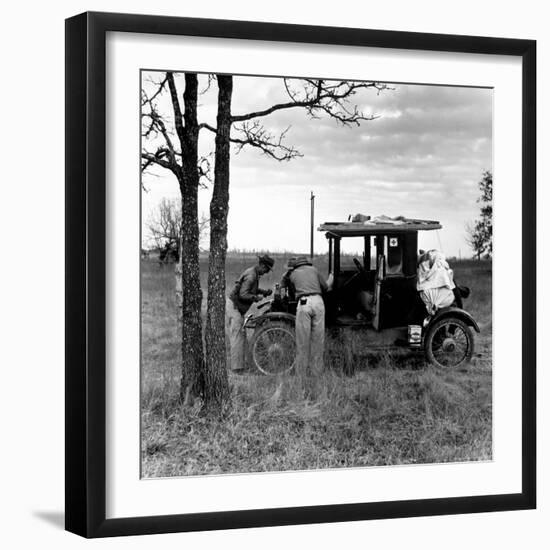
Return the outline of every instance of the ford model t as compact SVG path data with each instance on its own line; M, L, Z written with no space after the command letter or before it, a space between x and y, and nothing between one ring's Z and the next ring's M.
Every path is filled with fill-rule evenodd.
M474 346L473 329L479 333L479 327L471 315L463 309L460 297L449 305L428 311L417 290L418 232L441 229L439 222L426 220L381 217L373 220L366 216L359 216L359 221L324 223L318 228L325 233L328 243L328 272L332 281L332 289L325 297L327 327L352 327L360 332L360 338L368 349L377 350L401 347L423 351L430 362L441 367L457 367L471 360ZM250 347L252 361L259 370L267 374L281 373L293 368L295 359L295 317L297 304L291 290L283 292L277 285L273 298L260 305L256 312L246 316L245 328L253 331ZM362 253L350 255L348 245L352 240L352 250L362 249Z

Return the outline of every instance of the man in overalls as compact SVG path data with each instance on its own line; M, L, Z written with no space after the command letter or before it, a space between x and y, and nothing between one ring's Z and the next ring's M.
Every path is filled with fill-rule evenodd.
M245 370L244 352L245 346L245 333L243 327L244 315L252 304L273 293L271 289L266 290L259 287L259 278L273 269L274 261L269 255L258 256L258 264L247 269L240 275L226 301L226 320L230 345L230 367L233 372L239 373Z
M295 297L298 302L296 317L296 344L297 348L296 369L300 375L319 374L323 371L323 363L325 328L325 309L323 296L328 290L327 283L314 266L310 263L306 257L299 257L289 263L289 270L283 279L281 285L287 287L291 286L294 291Z

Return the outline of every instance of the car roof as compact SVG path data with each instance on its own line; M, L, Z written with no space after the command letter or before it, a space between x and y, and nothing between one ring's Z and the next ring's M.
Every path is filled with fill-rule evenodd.
M334 222L325 222L318 227L318 230L326 232L327 236L344 237L363 236L381 234L392 234L441 229L441 225L439 221L406 218L402 216L391 218L387 216L378 216L373 218L369 216L360 216L361 221Z

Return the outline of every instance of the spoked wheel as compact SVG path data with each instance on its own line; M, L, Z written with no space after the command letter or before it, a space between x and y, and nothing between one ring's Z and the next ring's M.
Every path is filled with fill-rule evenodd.
M251 344L251 354L254 365L263 373L269 375L275 375L285 373L293 368L296 356L296 345L294 328L290 323L281 321L276 321L263 324L254 334Z
M474 349L474 340L472 332L469 326L460 319L454 318L447 318L436 322L428 331L425 337L425 350L428 360L434 365L445 368L454 368L462 366L470 361L472 357Z

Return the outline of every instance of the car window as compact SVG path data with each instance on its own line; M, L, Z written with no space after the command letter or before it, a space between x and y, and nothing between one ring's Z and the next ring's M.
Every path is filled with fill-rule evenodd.
M352 259L356 257L363 266L363 262L365 241L364 237L350 237L342 238L340 244L340 271L352 271L357 270Z
M384 243L386 262L386 275L403 275L403 248L402 237L396 236L387 236Z

